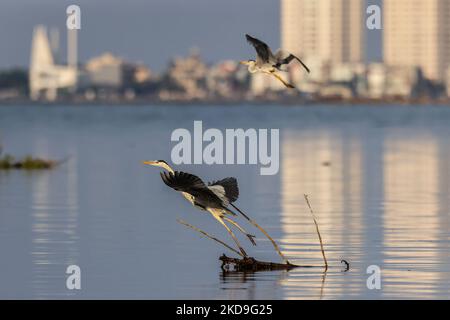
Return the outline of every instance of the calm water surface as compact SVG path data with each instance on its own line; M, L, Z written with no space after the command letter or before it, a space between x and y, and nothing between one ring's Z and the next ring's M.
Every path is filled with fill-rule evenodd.
M450 109L434 107L327 107L323 106L283 108L271 107L140 107L74 106L37 107L0 107L0 138L4 151L19 156L30 154L55 159L70 158L67 162L51 171L0 171L0 298L134 298L251 299L450 298ZM226 249L175 222L180 218L232 243L212 217L191 207L185 200L162 183L157 169L141 165L140 161L146 159L170 159L172 131L177 128L193 129L193 120L203 120L203 128L280 128L280 172L273 176L261 176L257 165L180 166L184 170L200 175L206 181L233 175L238 178L241 194L237 204L266 228L279 243L293 263L319 265L322 261L314 226L303 198L308 193L319 222L331 266L326 274L321 268L298 269L288 272L222 273L218 258ZM258 237L258 246L253 247L241 239L252 255L262 260L279 261L269 242L249 227ZM66 266L77 263L81 269L81 291L66 290ZM377 264L382 270L381 290L368 290L366 268ZM350 272L342 272L341 258L351 263Z

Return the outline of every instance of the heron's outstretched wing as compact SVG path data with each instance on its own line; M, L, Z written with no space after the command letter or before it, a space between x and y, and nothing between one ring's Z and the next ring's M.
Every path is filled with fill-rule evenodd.
M207 189L203 181L198 177L194 175L185 172L175 171L174 173L168 172L161 172L160 174L163 181L166 185L178 191L190 193L203 189Z
M286 58L278 60L277 64L274 66L278 68L282 65L287 64L288 64L294 59L295 59L300 62L300 63L305 69L309 74L310 72L310 70L299 58L292 54L288 54L290 55L286 57Z
M208 186L219 186L223 187L225 194L226 198L227 198L229 203L235 202L238 199L239 195L239 191L237 181L234 177L229 177L227 178L209 183L208 182Z
M264 63L268 63L271 53L269 46L265 43L258 39L254 38L247 34L246 33L246 38L249 43L254 47L257 53L257 57Z
M227 205L227 200L220 197L220 194L217 194L207 187L203 181L198 177L194 175L184 172L176 171L174 173L170 172L161 172L161 177L164 183L168 186L176 190L176 191L188 193L194 197L194 203L202 207L206 207L208 206L215 207L221 207Z

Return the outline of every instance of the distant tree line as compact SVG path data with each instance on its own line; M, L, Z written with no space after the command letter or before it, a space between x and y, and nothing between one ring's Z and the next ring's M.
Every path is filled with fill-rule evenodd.
M8 70L0 71L0 90L7 89L11 89L15 88L21 91L22 93L27 94L28 92L28 72L26 69L18 68L14 68Z

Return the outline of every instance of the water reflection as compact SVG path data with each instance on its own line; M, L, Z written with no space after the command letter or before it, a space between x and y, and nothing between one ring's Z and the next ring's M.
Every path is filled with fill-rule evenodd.
M432 298L436 288L440 286L442 269L437 267L441 261L440 251L445 248L440 247L440 241L438 232L440 223L439 218L439 146L434 136L430 135L415 137L391 134L385 143L384 160L384 193L385 205L383 221L384 237L383 242L385 258L384 263L390 266L384 273L388 279L384 284L384 294L391 296L402 297L418 296ZM413 282L415 285L415 293L409 293L408 289Z
M442 298L449 298L450 272L450 109L363 108L355 106L337 109L326 107L280 109L262 106L245 108L145 107L43 107L23 108L16 106L0 108L0 129L8 151L19 156L33 151L35 155L59 159L71 155L70 161L54 170L38 172L0 172L0 292L2 298L129 298L225 299ZM175 128L191 128L193 120L205 120L210 128L280 128L281 140L280 173L276 176L261 176L255 166L185 166L181 168L210 180L233 175L237 177L242 194L238 205L262 225L278 241L293 263L320 266L322 261L318 239L303 194L308 194L318 220L331 266L325 275L322 267L270 272L221 274L218 259L224 249L177 225L175 219L179 217L227 241L227 232L163 186L156 171L144 170L139 164L142 159L161 158L170 159L170 135ZM76 263L82 268L82 290L75 292L66 289L66 267ZM260 260L275 261L279 259L268 241L258 234L258 247L247 248ZM368 290L366 268L374 263L382 269L382 290ZM341 258L351 263L350 272L342 272Z
M77 159L75 152L72 157L67 163L63 178L66 183L62 188L55 188L51 185L60 179L52 172L37 172L32 174L31 187L31 218L32 246L31 253L33 266L33 276L32 285L33 295L38 298L73 296L75 292L68 291L65 285L66 274L65 273L67 266L77 263L79 255L77 243L78 239L78 202L77 191L78 187L77 180ZM47 150L38 147L46 144L37 143L36 154L45 156ZM57 198L58 202L53 201Z
M319 265L323 264L318 239L312 219L302 194L309 194L314 211L318 214L321 232L324 238L328 257L335 267L339 267L339 261L343 258L349 259L356 251L356 247L360 245L362 233L361 207L360 203L362 182L361 143L354 135L346 135L340 132L322 130L290 130L284 134L282 153L282 223L285 236L283 240L290 255L299 259L298 263ZM357 294L358 285L342 281L339 286L333 284L338 273L330 275L331 282L326 291L328 296L340 296L343 290L348 294L353 292ZM287 290L288 296L296 297L299 291L304 291L305 288L296 288L291 284L292 290ZM319 273L315 273L315 280L318 286L323 276ZM352 232L342 232L345 230L352 230ZM310 287L308 282L304 287Z
M331 272L323 293L325 298L360 296L394 298L442 297L448 294L448 270L449 252L448 234L441 230L448 230L448 193L443 198L442 189L449 184L448 164L449 158L440 154L448 154L448 144L439 144L436 135L417 131L400 134L396 131L353 134L351 128L315 128L311 129L291 129L284 133L282 153L282 220L284 249L293 257L304 263L321 264L320 249L316 233L303 198L304 193L309 194L319 222L329 260L335 265L342 257L352 262L352 269L349 276ZM304 275L295 271L282 283L286 288L285 293L287 298L301 297L319 282L317 272L313 283L304 283ZM383 290L367 290L365 269L372 264L382 267Z

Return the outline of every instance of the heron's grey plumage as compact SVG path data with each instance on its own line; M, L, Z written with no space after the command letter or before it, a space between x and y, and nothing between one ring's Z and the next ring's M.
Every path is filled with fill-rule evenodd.
M225 194L230 204L234 202L238 199L239 195L239 189L237 184L237 180L233 177L229 177L224 179L217 181L212 182L207 185L209 186L213 186L218 185L223 187L225 192Z
M172 172L161 172L161 177L164 183L175 190L183 193L184 196L196 206L204 210L211 208L223 210L223 214L229 214L236 215L226 207L233 201L237 200L238 192L237 183L235 178L227 178L216 182L208 186L198 177L189 173L178 171ZM218 185L222 190L216 188Z
M282 258L288 263L287 260L279 249L274 240L268 235L266 231L237 207L232 203L239 198L239 190L236 178L230 177L212 182L207 185L197 176L184 172L176 171L166 162L162 160L155 161L143 161L143 164L162 168L166 171L161 172L161 178L166 185L181 193L189 202L199 209L207 211L225 228L232 238L241 252L243 257L248 257L248 256L233 232L227 225L225 221L231 224L246 236L253 245L256 245L255 236L250 234L235 221L226 216L228 214L237 215L228 208L228 204L232 207L253 225L266 235Z
M257 53L257 63L259 58L259 62L264 64L265 63L269 63L270 58L274 56L273 55L268 45L262 41L251 36L247 34L246 33L246 38L249 43L254 47Z
M278 61L275 66L279 70L282 65L286 65L289 64L292 60L296 59L306 70L309 74L310 73L310 69L296 56L292 54L289 54L286 58L278 60Z
M270 64L274 67L279 70L282 65L288 64L294 59L300 62L301 64L306 70L309 74L310 70L297 56L287 52L287 56L283 57L284 51L280 50L274 55L271 50L269 46L264 42L247 34L246 33L246 38L249 43L255 48L257 55L256 64L260 66L266 64Z
M239 195L239 191L236 179L232 177L227 178L210 183L207 185L198 177L192 174L174 170L163 160L155 161L143 161L144 164L160 167L164 169L160 174L163 181L166 185L181 193L192 205L201 210L208 211L227 231L231 236L240 250L243 256L247 258L247 254L241 245L239 241L231 229L227 226L226 221L234 226L240 231L245 234L252 244L256 245L254 238L255 236L250 234L235 221L229 218L228 215L236 216L236 213L227 208L230 204L235 207L232 202L236 201Z
M276 71L282 71L281 66L289 64L294 59L298 61L305 69L309 74L310 70L297 56L289 53L285 54L282 50L278 50L274 56L269 46L264 42L247 34L246 33L246 38L249 43L255 48L256 52L256 61L250 60L243 62L248 65L248 69L250 73L261 72L269 74L275 77L280 81L287 87L292 88L295 87L283 80L280 76Z

